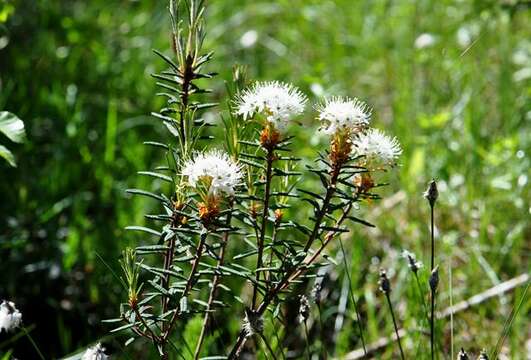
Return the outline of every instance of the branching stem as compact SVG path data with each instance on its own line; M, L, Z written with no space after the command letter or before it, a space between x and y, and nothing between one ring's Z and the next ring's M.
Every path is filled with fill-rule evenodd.
M262 220L260 228L260 232L259 237L257 240L257 244L258 252L257 256L256 275L256 282L253 291L252 304L254 309L256 308L256 304L258 291L258 284L260 280L260 273L259 269L263 268L263 258L264 242L267 225L267 221L269 213L269 206L271 186L272 176L272 167L275 155L274 154L274 148L268 148L266 158L266 170L265 187L263 203Z
M208 326L213 303L216 297L218 285L221 278L221 273L216 271L212 281L212 285L209 296L207 304L206 312L204 317L200 334L196 347L194 355L194 359L199 359L199 357L201 350ZM223 265L224 261L225 254L225 250L227 245L229 236L229 231L224 232L219 255L216 267L217 271ZM232 216L232 211L227 215L226 223L226 227L230 227L231 220ZM232 203L230 207L232 209Z

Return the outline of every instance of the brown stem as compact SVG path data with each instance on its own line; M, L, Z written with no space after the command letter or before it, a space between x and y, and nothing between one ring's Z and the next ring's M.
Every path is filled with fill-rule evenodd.
M138 306L134 305L133 310L138 318L139 318L142 324L146 329L148 333L144 332L139 328L137 328L139 332L143 333L143 337L144 336L151 339L154 343L158 342L160 340L149 327L140 313L138 309Z
M206 230L201 233L199 243L196 249L196 255L192 265L192 268L186 283L185 289L183 290L181 298L186 297L197 281L196 274L200 260L201 258L208 232ZM180 312L180 302L176 307L168 326L164 333L161 337L161 342L166 342L168 337L176 322L178 316Z
M213 278L212 285L208 299L206 311L201 330L200 335L196 347L194 357L197 360L199 357L205 336L209 321L210 317L210 312L217 293L217 287L219 282L221 278L221 273L216 272ZM227 230L224 234L221 246L219 257L217 263L216 269L218 270L224 264L225 251L229 236L229 232ZM232 216L232 212L228 212L226 224L229 228ZM231 207L232 210L232 204Z
M319 235L320 226L323 219L327 212L328 208L336 189L337 180L339 176L340 171L342 164L337 164L333 166L333 168L330 183L327 188L325 197L323 203L316 216L314 227L312 232L308 239L306 244L304 248L304 252L307 252L311 247L314 241Z
M271 184L272 174L272 166L274 159L274 148L268 148L267 152L266 161L267 162L266 169L266 173L265 186L263 206L262 217L261 215L262 220L260 230L260 235L257 241L258 254L257 255L256 276L255 274L256 282L253 288L252 307L255 308L256 304L257 297L258 291L258 285L260 278L260 272L258 269L262 268L263 260L262 261L264 244L265 235L267 224L267 220L269 213L269 205Z
M271 268L272 266L273 259L274 255L274 246L275 246L279 223L275 222L273 229L270 253L269 262L269 263L268 267ZM270 287L271 283L271 273L269 272L267 273L267 277L268 287Z
M162 282L162 287L168 291L170 276L168 272L167 272L170 268L173 262L174 253L175 249L175 241L176 235L174 234L170 240L169 248L165 255L164 260L164 267L165 273ZM169 302L169 296L162 295L161 299L162 305L162 314L166 314ZM163 322L162 326L163 326L162 330L164 331L165 325Z
M266 294L263 300L257 310L258 315L262 315L276 295L301 274L304 273L299 264L286 274L280 282ZM246 334L244 331L240 331L239 335L227 359L234 359L238 357L246 340ZM304 260L305 267L313 263L324 249L329 242L333 239L337 232L331 231L326 234L325 240L321 246L308 260ZM340 226L346 218L352 207L353 202L350 202L344 210L341 216L336 222L336 226ZM320 226L316 224L317 227Z
M182 76L183 80L181 88L181 107L179 111L180 129L181 140L184 145L186 142L185 119L185 115L188 108L188 104L189 96L190 85L194 75L193 66L194 58L188 54L185 60L184 68L182 71Z

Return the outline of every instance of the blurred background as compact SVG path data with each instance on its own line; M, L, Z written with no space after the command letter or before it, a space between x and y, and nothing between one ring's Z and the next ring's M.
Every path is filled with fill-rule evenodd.
M356 225L346 241L352 275L351 283L363 305L369 342L392 333L392 324L379 308L383 301L377 291L377 269L386 267L396 287L392 294L404 327L415 315L405 301L415 288L409 285L407 266L399 254L407 248L427 262L429 207L421 195L431 177L438 179L441 195L436 216L441 280L440 308L448 306L450 271L454 303L518 275L529 271L530 232L531 70L531 16L529 2L480 0L357 1L287 0L265 1L208 1L206 50L216 51L209 69L220 73L210 84L213 99L222 100L225 95L224 81L230 80L233 63L246 65L251 79L288 81L296 84L315 102L324 96L341 95L357 96L373 106L373 125L397 136L404 149L400 168L387 176L391 184L380 192L385 199L358 211L378 228L369 230ZM51 358L61 357L105 336L110 328L100 321L115 316L125 295L102 261L117 269L120 249L145 239L123 227L144 222L143 215L154 205L148 200L126 196L126 187L157 188L150 178L137 177L135 172L153 167L162 156L141 143L145 140L172 141L163 126L148 115L163 105L150 74L166 67L151 49L169 52L169 22L164 1L0 0L0 109L17 114L26 123L27 141L20 145L0 136L0 143L13 150L18 166L14 168L0 160L0 297L14 301L23 314L24 321L41 350ZM453 324L456 346L476 350L491 346L500 335L506 318L524 291L518 289L457 315ZM336 328L340 290L326 303L332 335L329 345L339 357L360 346L353 328L353 309L347 308L342 328ZM531 305L528 298L506 342L505 354L512 359L523 359L531 328L526 319ZM298 137L296 147L300 154L311 159L325 143L319 135L307 137L308 128L317 128L310 108L302 122L308 126L291 128ZM1 333L0 354L13 348L20 359L36 358L26 339ZM448 350L450 327L445 322L440 327ZM346 269L338 268L336 280L340 289ZM380 355L391 359L391 348ZM219 117L213 112L210 120L219 123Z

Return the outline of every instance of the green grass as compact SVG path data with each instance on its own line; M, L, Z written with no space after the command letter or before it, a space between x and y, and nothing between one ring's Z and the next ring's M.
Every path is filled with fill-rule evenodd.
M385 199L357 211L378 227L372 231L353 225L352 235L343 239L351 266L351 286L363 309L367 342L394 333L383 296L377 291L378 267L389 268L398 322L407 327L417 324L420 310L416 286L400 253L405 248L415 252L426 263L429 259L429 206L421 196L431 177L438 179L441 193L436 213L438 262L442 267L438 309L449 306L448 266L452 267L453 303L457 302L529 270L529 202L531 66L530 13L524 6L502 5L496 1L426 1L407 2L279 0L275 1L211 1L207 16L207 49L216 51L210 70L221 73L212 84L215 98L222 98L233 63L246 64L252 79L293 81L316 101L323 95L355 95L373 106L373 125L397 136L404 149L400 168L387 176L391 184L381 192ZM0 235L1 273L15 275L2 277L2 295L21 303L28 324L37 323L32 335L44 352L59 357L105 335L108 328L98 322L114 315L123 296L94 251L117 267L117 257L124 246L142 239L123 230L126 225L141 224L152 203L126 197L125 187L150 187L150 181L134 174L163 160L141 144L143 140L166 139L163 127L146 115L160 106L150 74L164 66L150 49L169 50L168 22L163 3L154 6L136 2L68 1L24 7L22 1L14 1L15 11L0 27L0 36L10 41L0 52L0 109L15 113L27 123L28 143L12 148L20 165L14 170L0 163ZM523 288L470 309L454 317L454 354L462 346L477 354L482 347L493 347L512 308L519 302ZM308 127L317 128L311 109L302 120L304 127L293 127L298 155L310 159L326 144L321 136L308 136ZM531 302L527 298L505 343L509 359L525 359L526 319ZM338 357L359 346L353 307L349 302L343 330L338 333L334 352ZM328 328L334 324L338 297L331 296L322 311ZM450 321L437 323L445 355L450 353ZM346 270L339 266L332 273L331 285L340 290ZM423 33L434 35L434 45L416 49L415 40ZM406 337L403 342L410 357L416 352L415 337ZM242 36L255 30L257 42L245 48ZM381 352L381 359L398 357L396 346ZM236 332L237 318L231 317L230 330ZM36 298L42 304L31 310ZM50 276L56 266L58 277Z

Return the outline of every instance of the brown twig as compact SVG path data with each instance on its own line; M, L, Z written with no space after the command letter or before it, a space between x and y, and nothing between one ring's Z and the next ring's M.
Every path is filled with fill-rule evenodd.
M260 273L259 269L262 268L262 262L264 243L266 229L267 225L267 221L269 213L269 206L270 194L272 175L272 167L275 155L274 154L274 147L272 147L267 149L266 162L266 170L265 187L263 204L262 219L260 230L259 238L257 240L257 246L258 250L257 259L256 272L255 279L256 277L256 282L253 288L252 306L254 310L255 306L256 308L256 303L258 291L258 284L260 280Z
M186 283L185 288L182 293L181 298L186 297L195 284L197 280L196 276L197 269L201 258L208 232L205 230L201 234L199 243L196 249L196 253L189 276ZM171 319L167 328L163 335L161 337L161 341L165 342L172 330L176 322L178 316L180 312L180 303L175 309Z
M216 271L212 281L212 288L211 288L207 304L206 312L204 317L200 334L196 347L194 355L194 359L198 359L200 354L203 343L206 333L209 321L213 303L216 297L218 284L221 278L221 274ZM219 256L217 263L216 270L218 270L224 264L225 251L229 236L229 231L224 232L224 233ZM226 224L229 228L232 216L232 212L228 212ZM230 205L231 209L232 209L232 204Z
M292 270L288 272L278 284L267 293L256 311L259 315L263 314L273 299L295 279L304 272L301 267L302 264L298 264ZM304 267L311 265L318 257L327 245L338 233L334 231L329 231L326 236L324 241L319 249L311 256L307 260L303 260L304 264ZM246 334L244 331L240 331L237 339L227 359L234 359L238 357L242 349L246 339ZM338 220L336 222L336 227L341 225L341 224L346 218L352 207L352 203L349 203ZM320 227L320 223L316 223L315 227ZM311 237L314 233L313 231Z

